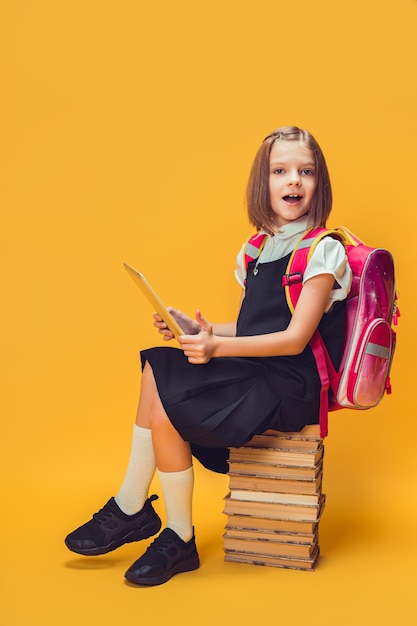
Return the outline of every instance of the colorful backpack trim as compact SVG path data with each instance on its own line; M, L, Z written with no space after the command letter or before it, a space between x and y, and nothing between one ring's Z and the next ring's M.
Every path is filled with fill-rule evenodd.
M293 314L301 291L304 272L317 244L326 236L337 238L344 244L353 276L351 290L346 300L347 317L345 345L340 366L336 372L320 333L317 329L310 341L321 382L320 409L320 430L322 438L328 434L328 412L343 408L364 410L378 405L385 392L391 393L390 372L396 341L396 335L392 327L400 316L396 301L395 276L392 255L386 249L369 247L347 229L343 227L331 230L323 228L309 229L297 243L288 263L286 271L282 278L288 305ZM266 234L257 233L249 239L245 248L245 258L246 268L250 261L258 257L265 242ZM329 388L331 392L329 401Z

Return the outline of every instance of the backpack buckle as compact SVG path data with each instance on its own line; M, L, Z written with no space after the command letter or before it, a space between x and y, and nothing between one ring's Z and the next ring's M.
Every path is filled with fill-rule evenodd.
M295 273L285 274L282 277L281 285L285 287L286 286L291 286L291 285L300 283L303 279L303 274L300 272L293 272Z

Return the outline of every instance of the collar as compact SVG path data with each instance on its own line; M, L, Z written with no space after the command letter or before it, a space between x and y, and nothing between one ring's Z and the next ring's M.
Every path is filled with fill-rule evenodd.
M304 215L299 218L281 227L275 234L269 237L283 240L288 239L298 234L305 232L309 227L309 219L308 215ZM265 233L263 230L260 232Z

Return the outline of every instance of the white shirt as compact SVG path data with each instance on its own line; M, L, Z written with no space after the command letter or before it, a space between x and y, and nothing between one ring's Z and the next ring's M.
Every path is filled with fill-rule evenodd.
M338 285L331 291L325 311L329 311L334 301L341 301L345 299L350 290L352 278L352 274L343 245L337 240L331 237L324 237L317 245L304 273L303 284L312 277L322 274L332 274ZM278 232L271 236L267 235L264 245L259 257L259 263L268 263L282 258L291 252L303 234L308 228L308 216L304 216L280 228ZM245 243L237 256L236 262L235 277L240 285L245 288L246 269L244 259Z

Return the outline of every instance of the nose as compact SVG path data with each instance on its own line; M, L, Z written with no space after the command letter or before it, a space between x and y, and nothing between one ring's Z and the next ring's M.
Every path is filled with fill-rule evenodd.
M300 173L299 175L298 169L295 169L290 171L289 180L289 184L292 185L299 185L301 182Z

